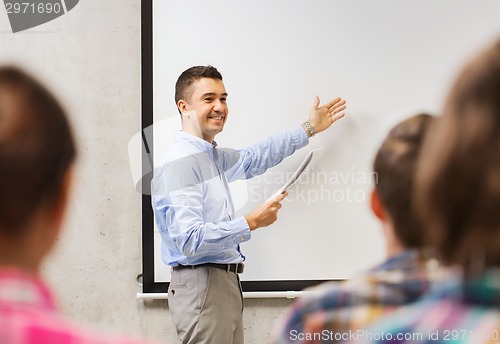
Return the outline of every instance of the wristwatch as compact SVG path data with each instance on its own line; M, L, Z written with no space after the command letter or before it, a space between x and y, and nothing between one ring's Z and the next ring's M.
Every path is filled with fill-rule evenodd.
M310 137L312 137L316 134L313 128L309 122L307 121L303 123L303 124L308 131L310 135Z

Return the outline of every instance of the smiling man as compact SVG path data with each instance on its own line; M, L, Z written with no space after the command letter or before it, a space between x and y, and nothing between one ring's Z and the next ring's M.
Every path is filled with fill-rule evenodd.
M177 104L180 112L186 114L193 112L195 121L191 121L190 115L186 115L186 121L183 121L183 131L195 136L203 138L207 142L212 143L216 134L221 132L227 119L228 112L227 99L227 95L225 88L221 79L203 78L195 81L195 85L185 92L185 96L189 101L182 99L177 99Z
M307 145L310 137L328 128L333 123L344 116L345 100L337 98L320 107L317 96L307 121L284 133L273 136L253 146L238 150L220 149L213 138L223 130L228 117L227 94L220 73L213 66L195 66L183 72L177 80L175 100L182 119L182 130L176 133L173 145L162 159L163 163L155 172L152 184L152 202L157 226L162 238L162 261L173 268L168 292L169 296L169 306L181 343L244 343L242 318L243 302L239 274L243 272L244 256L241 252L239 244L251 239L251 231L274 223L286 192L262 204L245 216L236 217L228 183L240 179L247 179L263 173L297 150Z

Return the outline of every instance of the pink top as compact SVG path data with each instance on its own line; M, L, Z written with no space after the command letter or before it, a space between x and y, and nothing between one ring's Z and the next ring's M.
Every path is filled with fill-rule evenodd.
M0 267L0 344L67 344L144 344L148 342L127 338L107 337L81 328L66 319L57 311L53 297L43 282L36 276L14 268Z

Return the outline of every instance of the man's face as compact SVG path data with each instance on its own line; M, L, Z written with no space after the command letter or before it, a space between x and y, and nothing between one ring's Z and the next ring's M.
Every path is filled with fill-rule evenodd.
M199 131L203 139L211 143L216 135L222 131L228 115L228 109L226 101L227 95L223 82L219 79L201 78L193 83L190 87L189 92L192 95L186 100L180 100L178 104L179 108L183 114L194 110L199 127Z

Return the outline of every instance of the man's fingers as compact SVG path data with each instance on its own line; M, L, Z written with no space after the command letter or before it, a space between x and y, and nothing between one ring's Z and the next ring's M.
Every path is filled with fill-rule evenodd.
M335 121L339 120L345 116L345 113L339 113L341 114L336 114L332 116L332 123L337 122Z
M335 108L331 110L330 111L332 115L334 115L340 112L341 112L346 109L346 105L345 104L337 108Z
M314 98L313 108L314 110L318 109L320 102L319 98L320 97L316 96Z
M329 102L324 105L326 107L329 109L333 106L342 101L342 98L341 97L337 97L333 99ZM345 103L345 100L344 101Z
M279 204L288 194L288 192L286 191L282 193L273 198L271 201L272 204Z
M331 112L332 111L334 111L339 108L343 106L346 106L346 102L343 98L342 100L334 104L330 107L327 109Z

